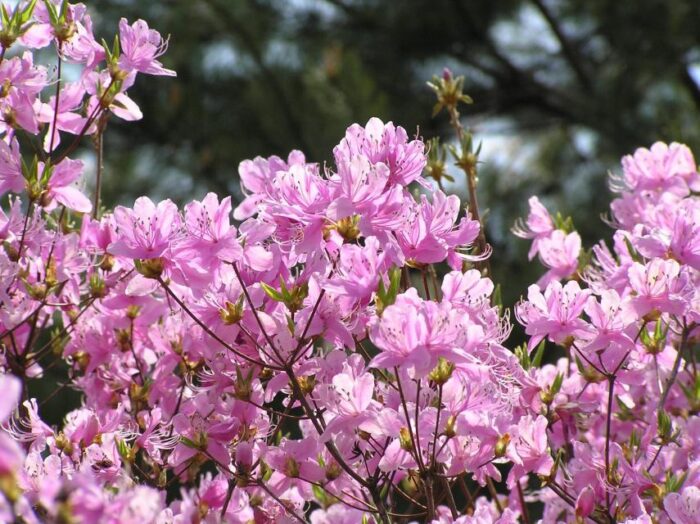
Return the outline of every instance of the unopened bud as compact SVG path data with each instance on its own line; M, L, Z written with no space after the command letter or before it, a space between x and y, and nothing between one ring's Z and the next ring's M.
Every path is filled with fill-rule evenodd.
M326 466L325 471L325 475L328 480L332 481L340 477L342 473L341 467L334 461L332 461Z
M110 271L113 269L114 263L114 256L109 254L105 254L103 257L99 267L103 270L106 271Z
M372 436L370 433L363 430L358 430L358 437L363 440L368 441L371 437Z
M73 446L71 442L65 435L63 432L59 432L59 434L55 438L55 444L58 449L67 455L71 455L73 451Z
M550 405L553 401L553 395L550 389L544 389L539 392L540 400L546 405Z
M494 452L496 458L501 458L506 455L508 446L511 440L510 434L506 433L499 438L495 445Z
M409 429L405 427L401 427L399 434L399 439L401 448L409 452L413 450L413 445L411 435Z
M132 304L127 307L126 311L126 315L128 319L133 320L137 318L140 312L141 308L141 306L135 305Z
M455 430L456 422L456 416L454 415L450 415L447 420L444 434L449 438L453 438L456 434Z
M223 323L227 325L233 325L238 323L242 319L243 309L243 304L240 300L238 303L234 304L226 300L225 307L219 310L219 315Z
M17 484L15 477L10 473L7 473L0 475L0 494L1 492L12 505L19 500L22 494L22 491Z
M315 376L302 376L297 379L300 387L303 394L307 395L313 392L316 383Z
M440 357L437 366L431 371L428 378L434 382L438 385L443 385L449 380L452 375L455 365L442 357Z
M286 476L293 478L298 478L300 474L300 470L298 462L292 457L288 456L285 460L284 468L283 471Z
M105 281L96 274L92 274L90 278L89 284L89 288L91 296L95 298L104 298L107 294L107 290Z
M74 360L79 367L82 372L85 373L87 369L90 362L90 355L83 351L79 351L73 355Z
M148 259L139 259L135 260L135 267L138 272L147 278L154 279L158 279L162 274L165 268L163 259L159 257L158 258Z

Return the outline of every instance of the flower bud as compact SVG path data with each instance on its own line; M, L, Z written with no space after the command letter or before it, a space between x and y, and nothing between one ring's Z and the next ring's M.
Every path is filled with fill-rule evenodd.
M126 315L128 319L133 320L137 318L141 310L141 306L135 305L132 304L127 307L126 311Z
M90 355L83 351L78 351L73 356L74 360L79 367L84 374L87 370L90 360Z
M326 466L325 471L325 475L328 481L332 481L340 477L342 473L341 467L334 461L332 461Z
M0 491L6 498L9 502L13 504L19 500L22 495L22 491L17 484L15 477L12 474L8 473L0 475Z
M113 255L106 253L103 257L101 261L99 266L101 270L107 271L111 271L113 268L114 264L114 260L115 260Z
M293 478L298 478L300 474L300 470L298 462L291 456L287 456L285 460L284 467L283 471L286 476Z
M399 434L399 439L401 448L409 452L413 450L413 445L411 435L409 429L405 427L401 427Z
M353 215L341 219L324 227L324 238L327 238L332 230L336 230L339 235L347 242L351 243L357 240L361 234L359 227L359 222L360 218L359 215Z
M71 442L65 435L63 432L59 432L59 434L55 438L55 444L57 448L67 455L71 455L73 451L73 446Z
M28 293L31 298L39 301L45 299L48 293L47 287L45 283L38 283L34 284L27 284L26 287Z
M553 401L554 396L550 389L542 389L539 394L541 402L546 405L550 405Z
M455 367L454 364L442 357L440 357L437 366L431 371L428 378L438 385L442 385L446 383L450 378Z
M95 298L104 298L107 294L107 290L105 281L98 276L100 275L94 274L90 276L89 287L91 296Z
M157 279L161 276L164 270L164 260L159 257L158 258L148 259L139 259L135 260L135 264L136 270L146 278Z
M240 301L234 304L226 300L225 307L219 310L219 315L223 323L227 325L233 325L238 323L242 319L243 309L243 303L244 302Z
M358 437L363 440L368 441L371 437L372 436L370 433L363 430L358 430Z
M17 249L13 247L8 241L4 242L3 246L8 257L12 262L17 262L19 259L19 253Z
M313 392L316 383L315 376L302 376L297 379L301 390L303 394L307 395Z
M252 368L245 376L241 371L240 367L236 367L236 379L234 383L234 396L238 399L247 401L251 399L253 388L252 384L253 374Z
M116 329L115 332L116 340L119 348L121 352L128 352L131 348L131 336L129 330L125 329Z
M455 430L456 422L456 416L454 415L450 415L447 420L445 429L444 434L449 438L453 438L456 434Z
M500 437L497 441L494 449L494 453L496 458L501 458L506 455L508 446L511 440L510 434L506 433Z

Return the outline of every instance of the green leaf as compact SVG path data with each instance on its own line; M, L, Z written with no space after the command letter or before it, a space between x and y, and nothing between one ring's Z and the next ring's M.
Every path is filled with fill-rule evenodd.
M6 30L10 24L10 19L9 15L7 11L7 8L4 3L0 3L0 18L2 22L3 30Z
M63 0L61 7L59 17L60 15L60 21L65 22L69 4L67 0Z
M636 250L632 245L628 237L624 236L623 239L629 253L634 262L642 263L644 262L642 257Z
M541 364L546 344L545 340L542 340L535 350L534 355L531 359L533 367L538 368L542 365Z
M383 278L380 278L376 297L376 302L378 314L381 314L382 311L394 303L399 292L401 279L401 268L393 267L388 271L389 281L389 288L387 289Z
M102 39L101 44L105 52L108 64L109 63L111 63L113 55L108 43L107 43L105 39Z
M555 226L556 228L561 230L568 234L574 231L573 219L568 215L565 219L560 212L557 212L554 218Z
M199 447L195 442L188 438L183 436L180 436L180 442L186 446L192 449L199 449Z
M19 28L21 19L21 10L17 7L16 7L13 12L10 20L10 24L16 32Z
M124 461L129 462L130 460L130 448L128 444L124 440L116 439L116 443L119 455Z
M22 11L20 19L21 23L24 24L28 22L31 18L33 14L37 0L31 0L25 7Z
M529 354L527 350L527 346L523 344L518 346L513 350L520 363L522 368L527 371L531 368L531 363Z
M313 493L316 498L317 501L324 507L325 507L327 503L325 491L319 485L315 484L313 486L312 484L312 489Z
M672 432L672 422L670 417L665 410L660 410L657 415L658 433L659 436L663 442L669 442L671 438Z
M272 299L278 302L284 302L284 298L281 293L274 288L263 282L261 282L261 286L266 294Z
M552 384L551 389L552 394L556 394L560 391L563 381L564 376L562 373L558 373L554 380Z
M44 0L44 5L45 3L50 18L51 24L54 26L58 25L59 21L59 16L55 6L50 0Z

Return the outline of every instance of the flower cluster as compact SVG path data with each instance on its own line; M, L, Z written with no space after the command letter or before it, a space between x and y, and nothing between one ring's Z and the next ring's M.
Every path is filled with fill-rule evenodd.
M700 185L700 175L690 150L685 145L655 143L649 150L643 148L622 159L623 176L613 179L613 189L620 194L611 204L612 223L616 229L612 250L602 242L592 248L590 264L583 263L562 285L560 264L550 264L549 242L556 237L567 239L576 234L554 229L557 222L535 198L531 199L527 227L518 226L515 233L534 240L531 256L538 250L549 276L528 289L528 297L515 309L529 337L529 349L547 341L565 348L565 357L530 373L541 387L538 403L549 419L548 438L551 446L558 451L556 472L547 481L552 489L540 491L538 498L545 503L545 522L557 522L575 518L600 522L696 522L700 513L700 457L694 428L700 427L700 377L696 370L700 277L697 255L700 249L700 202L696 192ZM575 268L581 240L576 236L571 253L571 269Z
M470 250L482 234L480 221L463 212L459 199L434 188L423 176L427 160L424 144L400 127L373 118L364 126L353 124L335 149L332 168L307 161L302 152L241 162L239 173L245 197L238 206L211 193L184 206L142 197L131 206L100 212L99 188L91 201L73 184L83 176L83 162L68 158L85 134L100 139L111 114L126 120L141 118L137 105L125 94L138 74L173 75L158 61L167 43L143 22L121 22L113 46L97 45L85 5L30 1L2 10L0 192L16 194L0 213L0 391L0 521L93 523L410 522L511 524L530 521L536 500L544 505L543 522L695 523L700 512L700 380L694 363L700 310L700 175L687 147L659 144L625 158L611 217L616 230L612 250L601 242L587 257L571 221L553 217L533 196L530 215L515 232L533 241L530 258L538 254L547 271L514 310L529 339L524 346L509 350L511 323L483 261L491 250ZM69 368L70 386L82 392L82 404L54 428L41 420L42 400L30 397L31 386L58 362ZM58 60L83 66L78 81L68 84L33 62L32 49L54 46ZM45 149L28 158L24 136L34 134Z

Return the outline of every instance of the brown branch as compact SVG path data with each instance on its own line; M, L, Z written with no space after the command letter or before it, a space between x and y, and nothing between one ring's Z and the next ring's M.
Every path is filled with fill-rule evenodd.
M555 16L545 4L542 0L532 0L535 5L547 22L551 30L559 42L562 54L575 74L582 87L588 92L592 92L592 84L583 66L581 54L564 33Z

